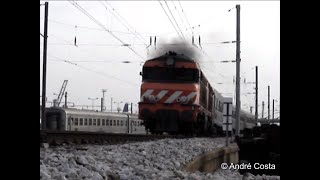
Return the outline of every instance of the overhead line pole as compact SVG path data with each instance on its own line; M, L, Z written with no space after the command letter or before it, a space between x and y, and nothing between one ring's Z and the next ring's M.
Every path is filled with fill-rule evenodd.
M256 66L256 80L255 85L256 83L255 92L256 95L254 96L256 96L255 101L255 121L257 126L258 120L258 66Z
M43 69L42 86L42 111L41 118L42 130L46 130L46 119L45 115L46 95L46 73L47 55L47 46L48 22L48 2L45 2L45 11L44 28L44 32L43 39L44 37L43 50Z
M241 53L240 50L240 5L236 5L237 13L237 18L236 37L236 139L238 139L240 135L240 107L241 109L240 100L240 60L241 62L240 53Z

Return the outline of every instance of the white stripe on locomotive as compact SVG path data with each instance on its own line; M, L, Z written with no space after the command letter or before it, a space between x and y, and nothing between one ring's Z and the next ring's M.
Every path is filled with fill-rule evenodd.
M142 102L144 97L147 96L151 95L154 90L152 89L150 89L146 91L141 97L141 102Z
M161 100L168 92L168 90L161 90L156 97L159 99L157 100Z
M176 101L176 97L177 98L184 92L180 91L177 91L173 93L165 102L166 103L172 103L175 99Z

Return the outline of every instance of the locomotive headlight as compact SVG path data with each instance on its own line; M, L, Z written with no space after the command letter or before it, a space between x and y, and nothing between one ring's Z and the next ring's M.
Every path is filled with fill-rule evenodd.
M182 103L180 104L184 104L188 103L189 99L187 98L189 97L183 96L179 98L178 97L178 102Z
M154 95L149 95L148 98L149 101L153 103L154 103L158 100L157 99Z
M168 58L166 61L166 63L168 66L172 66L174 64L174 60L172 58Z

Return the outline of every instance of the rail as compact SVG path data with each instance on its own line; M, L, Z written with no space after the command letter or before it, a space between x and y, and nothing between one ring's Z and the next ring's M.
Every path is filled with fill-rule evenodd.
M138 134L127 134L113 133L95 132L91 132L69 131L62 132L54 131L44 131L40 130L40 145L46 143L52 146L57 146L65 144L67 145L76 144L106 144L110 145L115 144L119 144L135 142L147 141L151 141L163 139L168 138L174 138L179 139L186 138L185 136L173 135L160 135Z

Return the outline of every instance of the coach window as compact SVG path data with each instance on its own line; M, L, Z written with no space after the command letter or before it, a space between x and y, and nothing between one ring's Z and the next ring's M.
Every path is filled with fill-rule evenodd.
M112 126L112 120L110 120L110 126Z
M114 126L116 126L116 120L114 120L113 123Z
M97 126L100 126L100 119L97 119Z
M75 124L73 125L78 126L78 118L75 118Z
M107 118L106 122L106 126L109 126L109 120Z
M117 126L120 126L119 121L118 119L117 122Z
M121 119L121 126L123 126L123 121Z
M89 119L89 126L92 126L92 119Z
M96 126L96 119L93 119L93 126Z
M74 118L73 122L72 120L72 125L75 125L75 120L79 118Z
M84 123L85 126L89 125L88 124L88 120L89 119L85 118Z
M84 119L80 118L80 124L78 125L83 126L83 120Z
M105 126L105 119L102 119L102 126Z

